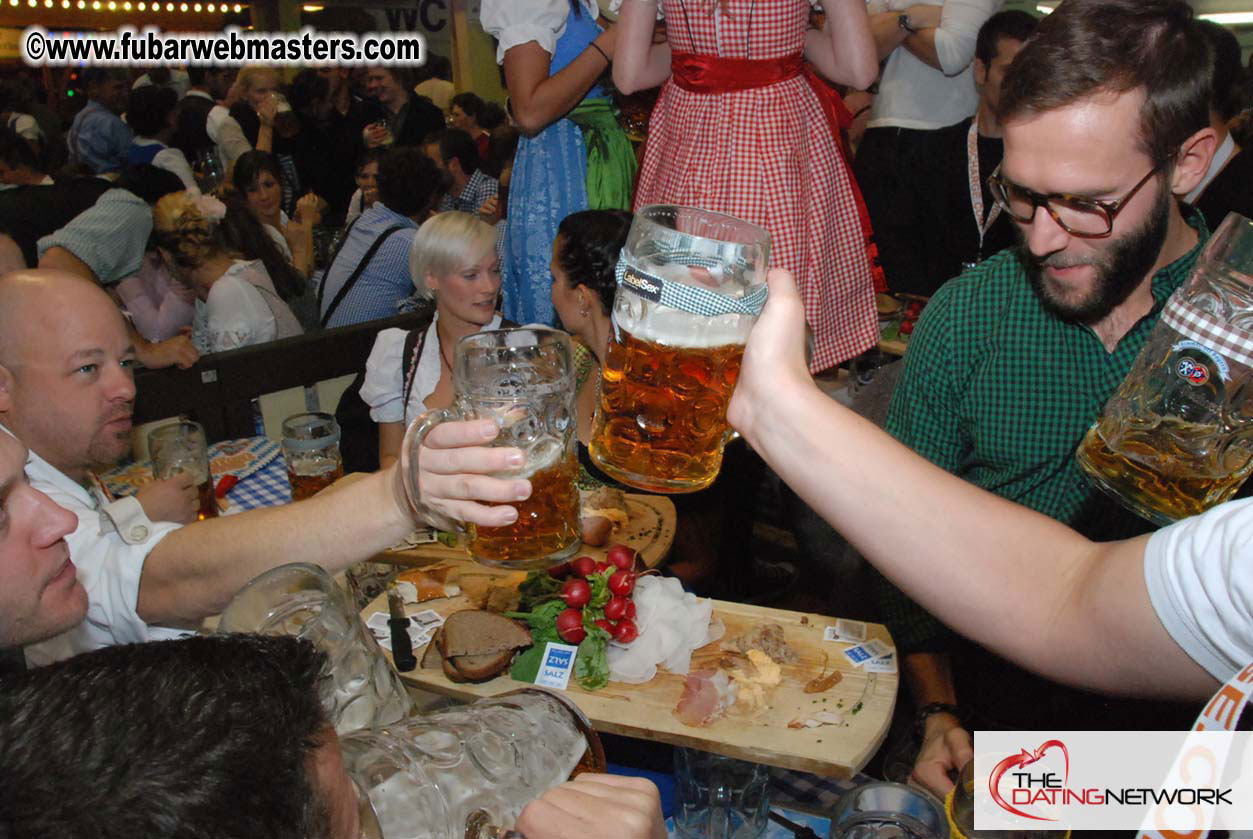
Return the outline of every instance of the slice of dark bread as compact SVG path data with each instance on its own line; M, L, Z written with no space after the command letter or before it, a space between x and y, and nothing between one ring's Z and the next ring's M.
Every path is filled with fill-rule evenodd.
M423 654L420 664L421 668L426 669L436 669L440 667L443 658L437 640L441 637L442 627L439 627L434 633Z
M530 646L533 642L530 633L523 624L501 615L481 610L461 610L448 616L441 630L441 649L446 657L476 657L505 652Z
M478 682L487 680L501 673L509 667L514 656L513 649L500 652L481 655L459 656L446 659L456 673L460 675L462 681ZM450 680L459 681L455 677L449 676Z

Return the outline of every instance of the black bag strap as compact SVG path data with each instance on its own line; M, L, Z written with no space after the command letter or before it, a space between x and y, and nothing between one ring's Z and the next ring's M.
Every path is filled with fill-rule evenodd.
M321 320L321 324L324 329L333 315L360 277L386 239L399 230L405 229L407 225L394 225L383 231L374 241L354 270L332 300ZM319 292L319 305L321 305L322 294L325 288L325 278Z
M347 226L335 247L334 253L330 257L327 263L326 274L328 274L348 240L353 229L356 223L361 219L360 215ZM326 275L323 276L323 282L319 284L317 295L317 302L320 310L323 301Z
M433 319L434 312L432 308L431 319L410 331L406 337L403 350L402 357L406 362L403 396L403 410L407 411L407 408L416 376L416 371L425 340L425 336ZM500 329L517 328L519 324L502 317Z

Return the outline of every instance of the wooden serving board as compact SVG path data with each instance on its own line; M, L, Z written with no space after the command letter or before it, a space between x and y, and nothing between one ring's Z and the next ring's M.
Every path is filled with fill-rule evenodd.
M656 567L668 553L674 538L676 519L675 506L669 498L657 495L626 494L625 499L629 518L627 524L611 536L608 544L625 544L631 546L642 556L647 567ZM442 562L471 559L467 545L466 536L462 536L454 548L439 542L434 542L404 549L390 549L376 556L374 560L410 567L423 567ZM607 547L597 548L584 545L576 555L588 555L598 560L604 560Z
M800 655L800 663L782 666L783 682L767 695L767 706L753 715L736 709L707 727L689 727L672 714L683 690L684 677L661 671L650 683L631 685L613 682L600 691L586 692L572 681L566 693L583 710L598 731L695 748L765 764L844 779L862 768L881 744L891 721L898 684L898 674L869 674L851 665L840 652L849 645L823 641L824 628L836 624L834 618L715 600L714 615L726 624L724 642L768 621L782 625L786 642ZM505 675L480 684L451 683L439 669L417 669L400 675L409 684L466 702L516 689L521 685ZM790 721L807 719L823 709L843 713L845 725L796 729L787 727ZM805 694L802 689L808 681L822 674L825 664L843 671L842 680L821 694ZM410 614L429 607L444 615L472 606L465 596L460 596L407 607ZM720 640L693 653L693 669L716 666L722 656ZM868 636L893 644L885 626L868 624ZM363 616L386 611L386 600L382 596L366 606ZM469 573L480 574L489 569L463 560L449 565L466 565Z

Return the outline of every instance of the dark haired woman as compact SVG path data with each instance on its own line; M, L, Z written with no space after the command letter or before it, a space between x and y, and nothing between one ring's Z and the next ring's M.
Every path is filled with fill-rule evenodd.
M615 210L593 210L573 213L560 222L553 247L550 269L553 279L550 298L564 328L575 337L576 413L583 489L615 482L598 470L587 455L595 411L600 397L601 365L607 349L612 325L611 314L616 286L615 270L618 256L627 238L633 214ZM763 584L749 573L751 534L751 493L742 492L744 486L755 486L760 477L761 461L740 441L727 446L722 470L714 484L699 492L672 497L682 525L677 528L673 557L666 570L682 579L686 585L706 593L733 597L742 596L748 586Z
M320 221L325 202L318 196L310 192L298 200L293 218L289 218L282 208L282 191L283 177L280 165L274 156L266 152L254 151L243 154L236 163L233 172L233 184L237 193L243 198L256 217L265 227L274 243L289 263L303 276L308 277L313 265L313 229Z

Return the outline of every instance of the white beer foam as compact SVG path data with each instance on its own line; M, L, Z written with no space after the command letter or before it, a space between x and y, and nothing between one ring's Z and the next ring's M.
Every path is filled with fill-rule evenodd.
M618 326L638 339L676 348L701 349L732 345L744 345L757 318L740 314L731 314L714 317L699 316L661 305L637 299L626 305L616 305L612 317ZM639 303L647 305L648 310L645 316Z

